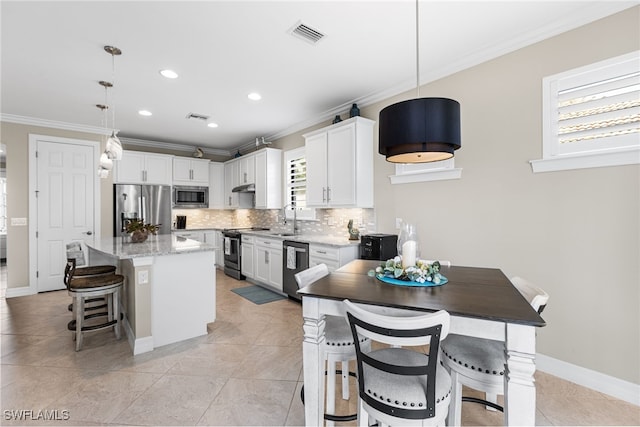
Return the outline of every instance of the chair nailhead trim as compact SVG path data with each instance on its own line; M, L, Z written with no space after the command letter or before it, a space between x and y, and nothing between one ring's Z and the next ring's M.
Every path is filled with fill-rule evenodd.
M466 363L464 363L464 367L472 369L482 373L484 373L503 376L504 375L504 371L497 372L496 370L491 371L487 369L480 368L476 368L475 366L468 367L470 366ZM453 357L445 351L444 354L451 360L457 363L462 366L464 362L460 360L460 361Z

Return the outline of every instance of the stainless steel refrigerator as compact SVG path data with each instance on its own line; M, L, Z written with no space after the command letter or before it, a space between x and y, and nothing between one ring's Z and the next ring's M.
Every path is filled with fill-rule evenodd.
M114 236L118 237L126 235L125 227L127 223L133 220L142 219L144 223L157 224L161 224L157 234L169 234L171 231L171 187L160 185L148 185L114 184Z

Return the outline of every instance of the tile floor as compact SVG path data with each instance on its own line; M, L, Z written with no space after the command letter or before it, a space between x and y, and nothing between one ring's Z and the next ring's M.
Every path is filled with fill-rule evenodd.
M157 349L150 353L132 356L126 338L116 342L112 332L102 331L88 334L82 352L74 352L71 334L65 328L70 316L66 307L70 299L63 290L32 296L0 300L1 344L1 393L2 425L302 425L304 421L303 408L299 397L302 384L301 323L301 305L286 299L258 306L231 292L232 288L244 285L218 272L218 302L217 321L210 326L208 335ZM640 425L640 408L538 371L537 375L537 425ZM480 405L465 403L463 409L463 425L500 425L501 415L484 410ZM6 411L31 410L34 415L45 409L66 420L10 420ZM348 403L339 399L338 413L356 412L354 394Z

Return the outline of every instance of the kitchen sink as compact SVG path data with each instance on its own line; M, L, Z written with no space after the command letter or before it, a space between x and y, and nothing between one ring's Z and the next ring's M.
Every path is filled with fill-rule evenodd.
M298 234L290 233L269 233L274 236L285 237L295 236Z

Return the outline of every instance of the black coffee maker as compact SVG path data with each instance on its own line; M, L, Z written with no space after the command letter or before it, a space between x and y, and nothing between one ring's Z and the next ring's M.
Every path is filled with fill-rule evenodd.
M177 215L176 218L176 228L179 229L186 229L186 227L187 217L184 215Z

